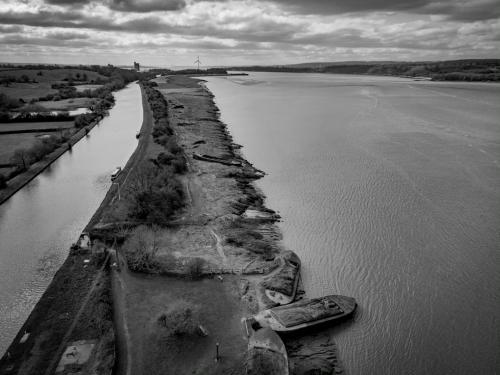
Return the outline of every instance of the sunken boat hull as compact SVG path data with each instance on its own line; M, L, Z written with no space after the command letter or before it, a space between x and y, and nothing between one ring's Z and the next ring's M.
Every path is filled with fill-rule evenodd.
M249 338L246 365L246 375L289 375L288 358L285 346L280 337L274 331L269 328L262 328L257 331L253 331Z
M294 301L296 296L300 277L300 271L301 263L299 258L293 251L283 251L277 258L277 260L280 264L276 272L262 281L261 285L267 298L273 303L279 305L287 305Z
M355 310L357 305L354 298L337 295L330 295L313 299L306 299L293 303L264 310L254 316L254 320L262 327L268 327L275 331L282 332L286 332L299 330L324 323L336 321L352 314Z

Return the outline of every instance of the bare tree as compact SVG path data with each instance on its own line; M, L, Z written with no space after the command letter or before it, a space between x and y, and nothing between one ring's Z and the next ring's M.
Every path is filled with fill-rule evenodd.
M11 163L12 163L18 168L23 171L27 169L30 163L31 156L27 149L16 149L10 159Z

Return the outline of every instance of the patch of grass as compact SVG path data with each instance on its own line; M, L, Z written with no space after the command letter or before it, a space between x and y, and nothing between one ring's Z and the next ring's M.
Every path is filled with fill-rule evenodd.
M56 101L45 101L37 103L39 105L43 107L47 110L47 109L54 110L72 110L78 108L84 107L88 107L96 102L96 99L92 99L84 97L79 98L75 98L67 99Z
M233 222L226 234L226 243L236 247L240 247L259 255L265 260L274 259L275 251L269 242L265 240L264 236L256 230L256 223L247 221L243 219L238 219Z

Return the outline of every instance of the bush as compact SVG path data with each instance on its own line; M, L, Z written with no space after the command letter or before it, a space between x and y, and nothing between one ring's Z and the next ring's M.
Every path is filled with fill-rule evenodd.
M7 178L2 174L0 174L0 189L3 189L7 187Z
M190 335L198 334L200 319L199 306L191 304L184 300L180 300L171 305L165 313L160 314L156 320L157 327L160 327L160 335L164 337Z
M184 198L184 192L181 184L175 177L173 168L169 167L155 166L151 163L144 164L137 169L128 184L127 190L131 198L131 207L129 212L129 216L147 223L165 225L170 221L176 211L183 206Z
M200 278L203 274L203 268L206 263L206 262L203 258L195 257L189 259L186 265L187 272L188 276L192 279L196 279Z
M10 110L16 108L20 106L20 102L17 100L6 95L2 93L0 93L0 110L4 111L6 110Z
M160 264L157 258L157 253L159 249L159 231L155 228L144 226L140 226L134 229L134 230L122 246L127 262L128 266L132 271L153 273L159 271Z

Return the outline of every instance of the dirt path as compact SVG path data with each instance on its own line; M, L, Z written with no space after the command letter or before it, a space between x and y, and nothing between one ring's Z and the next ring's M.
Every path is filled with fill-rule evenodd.
M224 250L221 244L221 240L219 236L211 229L210 232L214 238L216 242L216 244L215 245L218 252L223 261L224 266L227 262L227 259L224 253Z
M126 264L118 255L115 250L110 249L111 254L111 264L116 264L116 266L112 267L112 284L114 325L116 337L116 359L114 375L131 375L131 363L132 365L131 354L132 350L130 346L131 344L130 334L126 320L125 299L126 293L125 286L120 273L123 272L127 272Z

